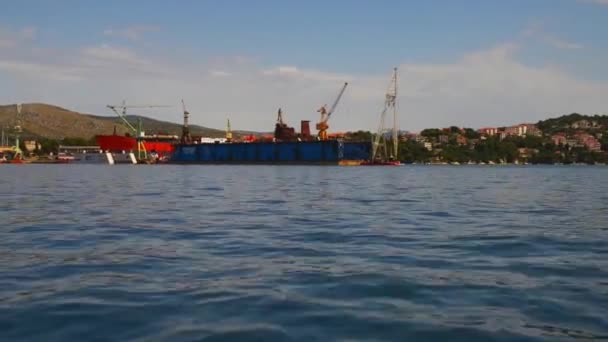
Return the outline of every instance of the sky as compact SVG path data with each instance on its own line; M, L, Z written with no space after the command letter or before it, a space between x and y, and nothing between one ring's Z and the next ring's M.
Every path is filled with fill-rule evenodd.
M317 108L332 103L344 82L350 83L329 124L331 131L376 130L393 67L398 67L398 125L401 130L417 131L429 127L465 126L474 128L531 122L568 113L608 114L608 0L332 0L283 1L273 0L188 0L174 1L146 0L118 1L68 0L46 1L21 0L4 3L0 15L0 104L42 102L97 115L112 115L106 104L163 105L171 107L130 109L132 113L181 123L181 98L185 102L193 123L222 129L229 117L233 129L272 131L279 106L289 124L298 128L300 120L318 121Z

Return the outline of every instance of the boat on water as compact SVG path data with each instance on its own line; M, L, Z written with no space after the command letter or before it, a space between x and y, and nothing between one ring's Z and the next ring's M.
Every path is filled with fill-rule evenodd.
M167 135L161 135L143 136L137 139L135 137L112 134L113 135L97 135L95 138L99 148L103 151L114 153L133 152L140 152L143 156L143 152L150 155L151 158L160 160L169 158L175 152L175 146L178 142L177 136Z
M142 108L169 107L161 105L147 105L143 106L129 105L123 100L121 105L107 105L121 120L123 124L131 133L124 135L117 135L115 129L113 135L98 135L95 137L101 151L112 154L121 160L119 154L126 154L133 153L135 157L136 163L149 164L167 161L174 152L179 139L177 135L161 134L146 135L143 129L141 117L137 117L137 123L132 125L127 114L127 108Z
M28 163L19 155L11 152L7 152L3 151L0 150L0 164L23 164Z

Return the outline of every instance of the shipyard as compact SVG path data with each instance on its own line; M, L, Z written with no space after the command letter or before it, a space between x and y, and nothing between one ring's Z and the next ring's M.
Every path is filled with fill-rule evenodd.
M119 1L28 0L3 2L0 36L0 341L233 342L432 341L505 342L608 341L608 40L606 36L608 0L462 1L282 1Z
M116 126L112 135L95 135L96 146L59 146L55 158L44 163L77 164L137 164L141 165L160 164L226 164L327 165L352 166L369 165L401 165L396 158L398 151L396 119L397 79L397 68L394 68L386 96L385 106L380 115L381 126L371 140L365 141L344 141L329 135L329 120L337 108L348 86L347 81L342 85L331 106L323 105L318 109L319 119L315 126L318 133L314 136L311 132L310 120L301 120L299 133L285 121L282 108L278 109L273 135L260 137L246 136L235 140L228 118L224 139L213 139L193 136L190 131L190 114L183 99L181 101L183 116L181 136L161 134L146 135L141 119L134 123L128 119L128 110L145 108L168 107L159 105L127 105L125 100L119 105L106 105L130 133L123 135L116 134ZM21 127L20 117L22 106L16 104L15 144L1 149L3 163L21 164L33 162L27 160L19 146ZM393 127L389 129L384 127L386 117L392 108ZM394 139L390 148L387 132Z
M330 131L330 120L339 107L340 101L350 85L346 81L339 87L331 105L323 104L318 110L313 131L310 117L299 121L299 131L288 122L284 108L277 108L273 130L269 133L233 131L230 119L226 119L225 130L215 130L215 137L191 133L190 116L185 99L181 99L182 123L170 133L165 128L169 125L177 126L168 122L157 122L152 134L147 132L142 116L132 115L130 111L144 111L153 108L172 108L167 105L131 105L124 101L118 105L105 105L114 115L114 121L109 117L104 117L106 128L102 134L97 133L92 140L75 139L63 139L61 143L44 147L34 139L23 140L23 104L4 106L5 112L11 113L11 125L2 127L0 146L0 164L57 164L206 165L219 164L272 165L400 166L408 164L457 165L516 165L543 164L566 165L575 164L608 165L608 115L585 115L574 113L533 123L527 122L509 126L473 128L452 126L444 128L429 128L416 133L400 130L397 123L398 70L394 67L384 97L384 102L379 115L372 113L378 124L378 129L343 133ZM46 151L41 158L35 151ZM112 134L107 133L113 124ZM27 104L26 108L38 105Z

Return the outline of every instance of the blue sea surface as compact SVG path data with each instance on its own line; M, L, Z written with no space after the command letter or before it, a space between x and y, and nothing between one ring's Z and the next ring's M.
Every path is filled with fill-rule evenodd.
M437 166L369 167L191 166L0 165L0 341L591 341L608 340L608 167L568 166L555 167Z

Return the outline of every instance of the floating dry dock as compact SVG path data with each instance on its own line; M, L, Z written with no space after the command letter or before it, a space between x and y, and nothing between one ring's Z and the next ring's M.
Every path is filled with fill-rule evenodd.
M170 162L184 164L270 164L323 165L359 165L362 161L371 159L371 142L346 142L338 140L328 140L324 141L282 142L221 143L177 144Z

